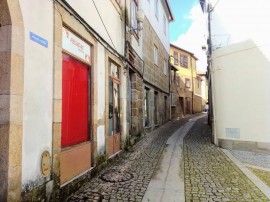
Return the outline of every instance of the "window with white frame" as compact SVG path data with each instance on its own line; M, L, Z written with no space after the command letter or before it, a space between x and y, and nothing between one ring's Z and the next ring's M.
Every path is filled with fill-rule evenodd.
M166 24L167 21L165 15L163 15L163 26L165 37L167 34L167 22Z
M179 79L180 81L179 76L176 76L176 78L175 82L178 87L179 85Z
M181 53L180 58L180 65L183 67L188 68L188 57L186 55L182 55Z
M155 0L155 14L157 21L158 19L158 0Z
M178 52L174 51L173 55L174 53L174 64L177 65L178 65Z
M131 25L133 29L134 27L134 29L138 27L138 24L136 16L138 9L138 1L136 0L132 0L131 5Z
M190 88L191 86L190 79L187 79L186 77L185 82L185 86L186 88Z
M167 63L165 59L164 60L164 75L167 75Z
M157 65L158 65L158 50L156 46L154 46L154 64Z

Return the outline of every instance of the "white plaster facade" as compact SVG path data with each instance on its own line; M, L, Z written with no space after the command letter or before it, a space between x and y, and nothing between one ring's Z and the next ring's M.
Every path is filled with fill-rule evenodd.
M252 142L256 142L263 145L263 143L270 143L270 127L269 123L270 117L269 110L270 112L270 90L268 87L270 71L270 46L260 47L256 47L256 44L250 40L230 46L215 51L212 56L211 74L214 82L213 87L214 102L215 130L216 138L219 139L238 140ZM270 149L265 146L260 146L261 149Z
M22 112L23 120L22 149L22 184L17 186L22 186L22 191L30 191L51 180L50 176L45 178L41 174L41 155L43 151L49 151L50 155L53 155L52 147L53 141L53 118L54 68L55 63L54 52L54 2L49 0L42 1L42 2L30 0L29 1L19 0L24 26L24 42L22 42L25 54L24 57L24 76L23 99L23 108ZM124 5L119 5L113 0L109 1L95 1L98 10L106 27L107 32L92 1L83 1L79 4L74 1L67 1L93 29L121 55L124 55L124 23L121 9ZM95 79L97 91L98 92L96 96L97 108L93 109L95 121L102 123L98 125L96 129L97 145L97 153L101 155L105 153L106 149L106 132L105 119L108 117L105 115L106 109L105 101L106 97L106 72L108 68L108 59L107 50L99 43L97 43L93 60L94 75L99 79ZM125 105L126 93L126 76L122 70L120 76L122 81L121 88L121 105L123 102L122 112L123 120L126 120L126 109ZM42 43L48 43L45 46L31 39L30 32L42 38ZM124 142L126 136L126 124L124 121L121 136ZM61 115L56 117L61 123Z
M23 190L25 185L36 186L44 183L45 179L42 177L40 169L41 155L43 151L48 150L52 155L52 106L53 84L53 35L53 2L48 0L42 1L43 2L33 0L25 1L21 0L20 2L25 30L25 34L24 38L25 42L24 50L25 54L24 67L24 73L23 118L23 129L22 160L22 182ZM48 47L45 47L37 43L30 39L30 31L48 41Z
M123 55L124 51L124 40L123 42L124 34L124 25L123 27L124 19L123 14L121 9L124 7L124 1L120 1L121 3L119 7L115 0L102 0L96 1L94 6L93 1L85 0L81 0L79 4L77 0L66 0L70 5L92 28L114 48ZM99 16L100 13L102 21ZM104 24L103 26L102 20ZM97 6L97 11L96 9Z
M145 16L149 21L151 25L155 30L155 31L163 45L169 54L170 45L169 32L169 22L173 19L169 19L168 15L169 16L172 15L169 11L167 6L166 3L167 2L169 7L169 1L165 0L151 0L152 1L146 0L142 0L142 8L145 13ZM156 17L155 6L156 1L157 1L158 9L158 14ZM165 28L164 25L164 17L165 19Z
M66 0L70 5L105 41L109 43L111 47L115 49L119 54L124 55L124 18L122 9L125 6L122 0L119 6L115 0L107 0L95 1L95 5L93 1L83 0L79 2L72 0ZM97 102L97 111L95 116L97 120L104 123L106 118L105 114L106 108L105 102L106 96L106 88L105 83L106 79L106 72L108 68L106 61L108 59L105 54L107 50L100 44L98 44L97 51L97 55L95 55L97 63L93 65L94 70L94 74L98 77L97 82L98 89ZM97 151L99 155L104 154L106 147L106 143L105 124L99 124L97 127ZM120 103L125 104L126 93L126 89L124 83L126 74L125 76L122 70L121 73L121 97L124 101ZM126 125L124 121L121 137L124 142L126 135ZM123 117L126 113L126 108L122 107Z
M18 165L14 164L10 164L10 168L23 166L19 170L18 175L4 178L9 182L15 182L14 179L18 178L16 185L16 201L20 201L20 197L28 197L28 193L46 187L45 194L49 196L54 190L57 197L58 191L63 188L68 184L89 171L97 163L96 159L89 163L89 170L85 170L61 184L60 178L61 176L61 153L69 149L61 147L62 101L62 32L63 27L69 28L71 32L75 34L86 42L92 45L93 61L91 74L94 86L91 92L95 94L90 106L96 106L92 110L92 118L95 125L93 130L94 134L92 154L94 158L104 154L108 148L106 148L108 143L106 139L107 135L106 130L108 107L107 99L108 95L107 82L109 58L119 65L120 69L121 91L120 95L121 105L121 136L123 143L127 135L127 105L126 101L127 87L127 74L124 69L123 58L117 57L109 51L116 52L123 57L125 53L125 18L123 15L123 8L127 7L129 9L128 5L124 5L125 1L118 5L116 0L107 0L95 1L95 6L92 1L83 0L79 2L72 0L66 1L92 29L84 27L79 21L77 17L65 6L57 1L45 0L41 2L32 0L18 0L19 7L22 13L23 22L24 38L21 43L16 43L15 53L17 49L24 49L23 66L23 106L18 108L17 112L22 114L22 135L16 130L18 136L22 137L22 152L19 147L14 150L9 151L13 153L20 153L15 157L21 160ZM51 154L51 165L52 171L48 177L43 177L41 173L41 153L46 150ZM131 36L132 47L136 50L140 57L143 57L142 42L142 37L138 40ZM169 34L167 25L167 31L166 40L162 35L164 29L156 30L164 46L169 48ZM151 26L159 28L163 22L163 13L166 13L161 5L161 0L159 8L161 11L160 24L154 24ZM11 119L16 108L17 101L15 98L12 108ZM109 48L99 42L101 38L112 47ZM91 31L100 34L100 39L94 37ZM12 30L12 38L17 34L16 30ZM30 35L31 33L35 34L37 38L33 39ZM12 70L12 77L17 74ZM8 195L15 195L8 190ZM35 193L32 200L37 200ZM10 40L16 42L17 38ZM1 120L7 117L1 116ZM10 8L10 12L14 11ZM19 13L11 13L15 15ZM22 158L19 154L22 153Z
M268 25L270 22L270 3L266 0L259 0L255 2L241 0L237 1L229 0L225 1L211 0L205 3L211 3L208 13L210 16L210 36L212 53L209 57L209 68L211 80L213 111L214 118L213 123L214 139L214 143L224 147L235 148L270 150L270 130L268 122L269 118L269 90L267 86L269 79L269 59L270 39L269 41L270 30Z

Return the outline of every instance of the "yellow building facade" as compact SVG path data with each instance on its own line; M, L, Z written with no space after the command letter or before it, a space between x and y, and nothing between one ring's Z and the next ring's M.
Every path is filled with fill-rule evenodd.
M171 63L177 70L174 75L172 72L171 77L172 82L176 87L176 95L174 94L173 98L176 103L172 107L172 117L174 117L174 111L182 111L182 116L194 113L201 112L201 102L197 99L200 99L200 96L197 96L197 92L195 95L196 88L198 85L197 83L196 62L198 60L193 53L171 44L170 47L170 55ZM182 110L173 109L176 108L180 106Z

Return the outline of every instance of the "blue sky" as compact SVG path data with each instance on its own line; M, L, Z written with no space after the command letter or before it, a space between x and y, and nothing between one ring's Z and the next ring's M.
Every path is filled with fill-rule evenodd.
M195 4L198 4L199 0L170 0L170 4L175 18L174 22L170 23L170 40L172 41L176 41L180 35L186 33L187 31L190 27L192 23L192 20L188 18L190 12L192 8Z
M174 22L170 23L170 42L175 45L188 51L194 53L199 60L197 62L197 69L205 70L207 65L206 57L206 53L202 49L201 47L206 45L206 36L207 24L199 3L199 0L170 0L170 4L174 15Z

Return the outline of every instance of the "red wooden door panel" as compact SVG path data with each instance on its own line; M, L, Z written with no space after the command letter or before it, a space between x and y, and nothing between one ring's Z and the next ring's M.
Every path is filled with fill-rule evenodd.
M80 62L65 54L63 54L62 65L62 127L61 146L63 147L68 146L82 142L89 140L88 131L88 66Z

